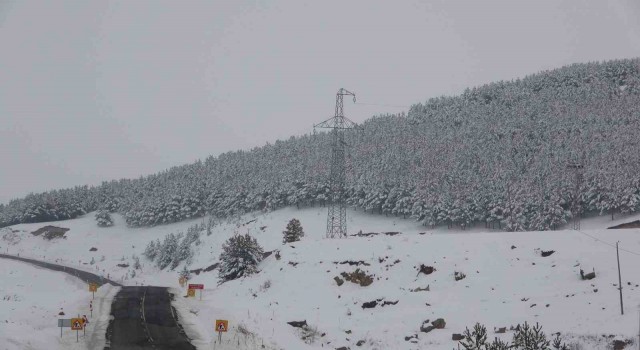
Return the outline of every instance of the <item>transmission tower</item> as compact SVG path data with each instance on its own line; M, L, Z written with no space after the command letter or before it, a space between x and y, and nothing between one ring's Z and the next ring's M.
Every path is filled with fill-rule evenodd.
M344 116L343 105L343 97L346 95L353 96L354 104L356 100L355 94L342 88L336 94L335 116L318 124L314 125L314 129L319 128L331 129L332 137L332 146L330 170L329 184L330 194L327 219L327 238L343 237L347 237L346 207L344 191L346 179L346 173L345 150L347 145L345 141L345 130L350 129L360 129L356 124Z
M580 230L580 218L581 214L580 201L580 190L582 186L584 179L584 165L580 162L568 163L567 167L573 170L574 174L574 196L571 208L573 228L575 230Z

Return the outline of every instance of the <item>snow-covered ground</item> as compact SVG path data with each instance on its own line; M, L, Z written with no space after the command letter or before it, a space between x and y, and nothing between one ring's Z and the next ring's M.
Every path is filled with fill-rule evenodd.
M89 303L92 298L85 283L76 278L60 272L54 272L25 263L11 260L2 260L0 274L0 349L80 349L104 347L104 332L108 323L111 301L118 288L107 285L100 288L93 301L94 307L93 317L90 316ZM88 316L90 322L86 329L86 334L79 332L79 342L76 341L76 332L64 327L61 337L58 319L75 317L79 314ZM65 312L64 316L57 315L61 311Z
M217 286L217 270L196 276L189 282L205 284L203 298L182 298L187 292L178 285L178 271L160 271L142 257L143 267L134 278L124 279L124 284L164 285L174 288L178 297L175 303L179 316L195 344L202 349L252 349L262 347L276 349L329 349L343 346L364 349L453 349L456 345L451 336L480 321L492 332L494 328L514 326L525 321L541 324L547 334L561 332L568 342L581 342L584 350L605 348L614 339L638 339L638 306L640 302L640 229L606 230L608 226L636 219L640 216L619 218L599 217L582 220L582 232L570 230L512 233L475 228L466 231L425 228L411 220L349 211L349 232L403 232L395 236L350 237L346 239L324 239L326 208L301 209L287 208L270 213L256 213L219 223L210 237L203 233L192 268L203 268L217 262L222 243L235 233L251 233L266 250L280 250L280 261L272 254L260 265L261 273ZM66 239L47 241L29 234L47 223L18 225L0 231L0 250L102 272L117 280L132 270L132 254L140 256L148 242L172 233L182 232L202 219L151 228L127 228L120 216L114 215L116 226L98 229L92 213L81 218L48 224L69 228ZM346 282L339 287L333 278L358 268L376 276L368 288ZM306 235L300 243L282 245L282 232L290 218L300 219ZM288 321L303 321L317 329L318 335L313 344L305 344ZM620 251L625 314L620 316L616 254L613 246L617 240L626 251ZM213 344L218 335L213 331L215 319L229 319L231 331L223 336L223 344ZM422 334L419 329L424 321L445 318L446 328ZM363 309L362 304L377 299L399 303ZM594 268L598 276L589 282L579 279L580 267L590 273ZM432 266L437 270L430 275L417 274L420 264ZM359 267L335 263L347 260L366 262ZM551 256L541 257L536 248L555 251ZM454 280L456 270L468 276L459 282ZM511 340L512 332L507 332L502 338ZM411 292L428 286L430 291ZM404 340L416 333L417 340ZM116 264L130 264L123 268Z

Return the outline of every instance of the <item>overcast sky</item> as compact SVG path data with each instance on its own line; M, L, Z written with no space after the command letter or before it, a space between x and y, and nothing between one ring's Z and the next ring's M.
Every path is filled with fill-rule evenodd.
M377 113L405 111L407 106L435 96L457 94L469 87L497 80L514 78L572 63L640 56L640 1L477 0L463 1L215 1L0 1L0 203L33 192L82 184L98 184L103 180L137 177L232 150L245 149L312 131L312 125L332 116L336 92L341 86L357 94L359 104L345 103L345 115L358 123Z

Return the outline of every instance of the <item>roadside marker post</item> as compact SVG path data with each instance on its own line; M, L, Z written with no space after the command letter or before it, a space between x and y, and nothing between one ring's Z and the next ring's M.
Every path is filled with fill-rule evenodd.
M60 327L61 331L61 337L62 339L62 335L63 327L71 327L71 319L58 319L58 327Z
M89 322L86 316L87 315L83 315L82 319L83 327L83 337L86 338L86 326Z
M92 299L95 299L95 293L98 287L97 283L95 283L91 282L93 283L89 283L89 291L93 293Z
M90 301L90 306L89 304L90 310L90 316L92 319L92 312L93 310L92 305L92 301Z
M217 331L219 336L218 338L218 342L221 343L222 335L223 332L227 332L228 330L228 320L216 320L215 330Z
M193 290L198 289L200 290L200 300L202 300L202 290L204 289L204 285L202 284L189 284L188 287L189 290Z

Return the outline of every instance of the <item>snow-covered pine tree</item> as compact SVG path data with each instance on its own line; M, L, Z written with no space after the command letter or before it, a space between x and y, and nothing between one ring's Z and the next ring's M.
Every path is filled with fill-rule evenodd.
M220 256L219 277L221 283L256 273L258 263L262 260L263 254L263 249L258 243L256 239L248 234L242 235L235 235L227 240L222 247L222 252Z
M187 281L191 279L191 273L188 269L186 263L183 267L183 269L179 272L179 276L185 278Z
M171 270L175 269L182 261L186 261L188 265L191 263L194 255L193 250L191 246L194 242L198 241L199 243L199 231L195 230L188 230L189 233L182 239L178 248L175 253L173 260L171 264ZM198 236L194 236L194 232L198 235Z
M134 269L139 270L141 270L142 266L141 267L140 259L137 255L133 255L132 257L134 261Z
M298 219L293 218L287 225L286 229L283 233L283 244L295 242L300 240L304 236L304 232L300 222Z
M155 259L158 253L160 243L152 240L148 244L143 253L143 255L147 258L152 261Z
M114 225L113 221L108 211L106 210L100 210L96 213L95 218L99 227L109 227Z
M169 266L173 262L175 255L178 250L180 237L170 232L165 238L157 258L156 264L161 270Z
M532 327L531 328L526 321L523 326L519 324L513 337L513 348L520 350L550 350L550 342L542 330L542 327L538 324Z
M484 350L486 345L487 335L487 331L485 326L478 323L476 324L471 332L467 327L463 335L464 339L459 342L464 348L466 350Z

